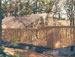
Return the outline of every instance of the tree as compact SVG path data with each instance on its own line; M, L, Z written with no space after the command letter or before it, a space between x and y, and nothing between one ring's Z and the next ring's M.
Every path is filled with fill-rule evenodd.
M2 16L1 12L2 14L1 9L1 0L0 1L0 54L4 55L4 57L7 55L3 52L2 45Z
M36 13L43 13L41 12L45 10L43 10L45 6L45 4L47 0L33 0L32 3L33 7L33 11L34 15Z
M8 16L8 12L7 7L8 9L7 1L5 0L3 4L2 2L2 6L1 4L3 11L4 9L5 15L3 16Z
M29 0L20 4L20 13L19 11L20 15L27 15L32 13L32 11L33 7L32 4Z
M38 0L39 5L38 8L38 12L43 13L41 12L45 12L45 10L46 4L48 0Z
M12 0L9 0L10 4L9 5L9 11L11 17L13 14L13 5Z
M67 15L70 20L70 26L73 26L74 24L74 5L73 0L67 0L66 5L65 3L65 7L67 14Z
M46 5L46 10L45 8L46 13L48 13L52 12L52 10L55 0L51 0L47 2Z
M1 0L0 1L0 49L2 45L1 44L2 40L1 42L2 34L2 19L1 8Z
M2 30L2 19L1 8L1 0L0 1L0 48L1 46L1 38L2 32L1 34Z
M73 0L67 0L66 5L65 3L65 7L67 14L68 18L70 21L70 26L74 26L74 13L75 9L74 8L75 6L73 5L75 5ZM73 46L71 46L71 51L73 51ZM72 29L71 28L71 33L73 33Z

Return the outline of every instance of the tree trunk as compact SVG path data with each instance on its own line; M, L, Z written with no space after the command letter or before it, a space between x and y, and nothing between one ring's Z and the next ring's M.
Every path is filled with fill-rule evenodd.
M2 44L1 46L2 40L2 19L1 8L1 0L0 1L0 54L2 54Z
M36 9L35 10L37 15L37 4L38 0L36 0Z
M1 0L0 1L0 48L1 46L1 42L3 41L1 41L2 29L2 20L1 9Z
M6 55L3 51L2 46L2 19L1 8L1 0L0 1L0 54L1 54L5 57L6 57Z

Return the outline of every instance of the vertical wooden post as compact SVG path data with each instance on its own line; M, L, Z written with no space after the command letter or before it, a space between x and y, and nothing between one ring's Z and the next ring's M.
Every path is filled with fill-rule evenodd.
M74 26L74 19L73 8L73 0L71 0L70 4L71 3L72 3L71 6L72 4L71 10L70 21L70 25L73 26ZM70 51L73 51L74 49L74 47L72 45ZM73 32L73 31L72 30L72 32Z
M74 35L74 28L70 28L72 29L73 38L71 42L72 42L72 45L70 51L73 51L74 49L73 43Z

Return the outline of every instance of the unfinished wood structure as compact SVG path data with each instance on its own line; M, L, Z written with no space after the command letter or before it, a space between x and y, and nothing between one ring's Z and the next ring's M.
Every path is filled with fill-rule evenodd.
M5 42L11 42L9 41L17 38L18 38L18 39L17 43L21 43L30 44L36 46L40 46L48 48L61 48L69 46L71 46L75 45L75 27L73 26L47 26L49 27L44 27L36 29L28 29L30 28L26 29L3 29L2 32L2 40Z

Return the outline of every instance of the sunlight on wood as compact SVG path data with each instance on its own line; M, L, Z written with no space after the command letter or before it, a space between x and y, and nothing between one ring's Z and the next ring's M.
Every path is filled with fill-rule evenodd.
M55 44L55 48L59 48L60 46L60 42L59 41Z
M2 28L5 29L6 27L5 23L4 25L3 23Z

